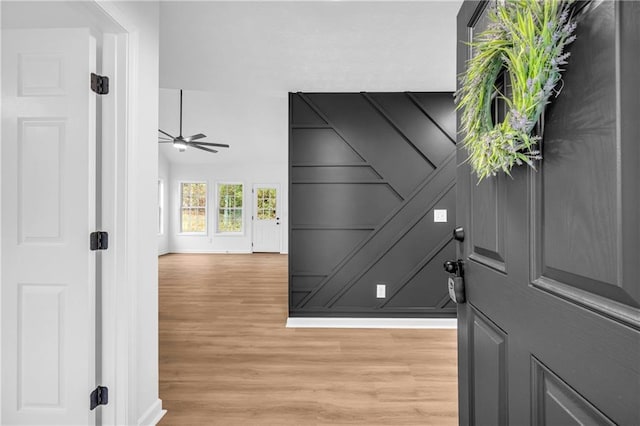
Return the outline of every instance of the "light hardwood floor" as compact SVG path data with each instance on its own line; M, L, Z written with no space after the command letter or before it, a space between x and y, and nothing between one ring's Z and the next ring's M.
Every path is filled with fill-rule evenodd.
M337 425L347 424L370 425L457 425L456 330L338 329L286 329L287 307L287 257L283 255L258 254L248 255L199 255L173 254L160 257L159 283L160 347L160 396L168 412L160 425Z

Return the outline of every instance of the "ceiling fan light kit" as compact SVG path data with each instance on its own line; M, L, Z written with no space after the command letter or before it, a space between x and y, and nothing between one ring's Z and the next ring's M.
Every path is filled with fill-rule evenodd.
M183 92L181 88L180 93L180 116L179 135L176 137L158 128L160 134L158 142L161 143L172 143L175 148L180 152L186 151L188 147L196 148L205 151L213 153L217 153L218 151L207 147L216 147L229 148L229 144L224 144L202 141L200 140L206 138L206 135L199 133L185 138L182 136L183 102Z

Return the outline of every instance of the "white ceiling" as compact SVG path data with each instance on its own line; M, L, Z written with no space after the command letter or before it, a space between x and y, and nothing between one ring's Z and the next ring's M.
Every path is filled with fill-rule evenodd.
M334 1L312 2L207 2L165 1L160 4L160 83L161 87L211 91L241 89L276 91L359 91L452 90L455 86L455 20L461 1L385 2L344 2Z
M76 1L13 1L1 0L0 5L2 12L2 18L1 25L3 29L26 28L88 27L95 31L104 32L123 32L122 28L101 8L88 2ZM96 14L102 15L99 19Z
M260 156L276 150L286 163L287 143L287 92L305 91L335 92L384 91L452 91L455 87L455 65L456 15L462 1L449 1L257 1L252 2L240 1L164 1L160 3L160 88L207 92L211 95L192 93L192 104L208 110L188 113L185 107L185 116L195 132L199 131L232 144L225 154L181 153L164 145L161 150L173 163L195 163L241 161L248 155ZM176 116L175 93L167 92L160 96L161 125L172 129L176 123L167 123L165 119ZM170 99L172 105L161 105Z
M199 133L207 135L205 141L230 144L230 148L216 148L220 153L214 154L194 149L188 149L184 152L180 152L171 145L166 143L160 144L159 151L172 163L225 165L280 163L286 164L288 159L288 111L288 101L286 93L279 97L259 96L249 98L232 93L185 90L183 94L183 135L187 136ZM161 89L159 95L159 124L161 129L175 136L179 130L179 91L170 89Z

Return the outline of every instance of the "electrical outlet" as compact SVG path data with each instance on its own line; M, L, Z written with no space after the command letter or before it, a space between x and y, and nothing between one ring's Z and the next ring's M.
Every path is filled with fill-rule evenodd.
M376 297L379 298L386 298L386 284L377 284L376 287Z
M445 209L434 209L434 222L438 223L438 222L442 223L446 223L447 221L447 210Z

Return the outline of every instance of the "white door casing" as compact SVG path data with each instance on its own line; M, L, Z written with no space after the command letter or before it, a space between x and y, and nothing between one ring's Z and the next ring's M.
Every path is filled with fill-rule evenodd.
M253 233L253 252L280 252L281 248L281 230L280 203L280 188L279 184L255 184L253 187Z
M89 233L95 230L95 155L96 119L95 96L90 90L90 73L95 72L96 44L88 29L48 29L44 30L3 30L2 35L2 247L2 424L86 425L94 423L94 414L89 409L89 393L95 386L95 254L89 250Z

